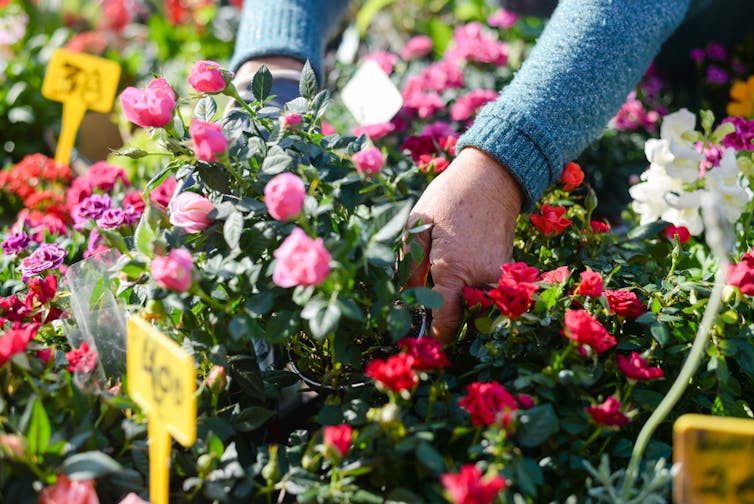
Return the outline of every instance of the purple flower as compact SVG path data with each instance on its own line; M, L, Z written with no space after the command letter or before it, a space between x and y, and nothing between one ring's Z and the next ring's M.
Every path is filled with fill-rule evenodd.
M719 61L724 61L727 57L727 51L724 45L717 42L710 42L706 48L706 53L708 57L712 60Z
M110 208L103 211L99 218L96 220L98 226L104 229L113 229L125 224L128 216L125 211L119 208Z
M723 69L719 67L714 65L707 66L706 79L707 82L713 84L726 84L729 80L729 76L728 72Z
M723 119L722 123L732 123L735 127L735 131L724 137L721 143L723 147L731 147L737 150L754 150L754 145L752 145L752 140L754 140L754 121L747 120L741 117L736 116Z
M705 53L704 49L700 48L695 48L690 51L690 57L694 62L698 64L702 62L703 61L705 57Z
M91 219L97 220L105 210L110 209L112 204L110 197L105 194L102 195L94 194L82 200L76 207L75 206L71 214L74 221L74 226L77 230L81 230L86 223Z
M3 252L7 255L14 255L19 253L27 248L30 242L30 238L24 230L19 232L10 234L2 243Z
M61 265L67 254L66 250L53 244L43 243L30 255L21 261L22 280L25 281L30 277L47 270L55 268Z

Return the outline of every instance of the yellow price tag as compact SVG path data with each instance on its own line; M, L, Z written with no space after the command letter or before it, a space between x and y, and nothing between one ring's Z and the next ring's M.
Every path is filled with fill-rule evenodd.
M150 472L150 501L154 504L167 504L169 485L170 441L171 436L184 446L191 446L196 438L196 375L193 358L178 345L142 318L137 316L131 316L128 321L127 342L127 373L130 396L147 413L149 444Z
M74 144L77 132L87 109L105 113L112 109L121 71L120 65L116 62L86 54L73 52L63 49L56 49L49 63L42 87L42 95L50 100L63 102L63 118L61 132L58 142L55 161L66 164L70 164L70 154Z
M674 503L682 504L733 504L754 503L754 420L694 414L686 414L678 418L674 425L674 462L680 467L674 479L673 492Z

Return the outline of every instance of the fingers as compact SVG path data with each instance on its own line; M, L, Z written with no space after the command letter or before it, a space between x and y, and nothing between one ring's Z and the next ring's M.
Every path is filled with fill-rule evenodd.
M431 228L416 234L412 235L404 242L403 246L404 256L408 256L411 260L409 277L405 286L412 287L422 286L426 285L430 269L431 235ZM420 261L417 262L415 257L411 253L411 247L412 243L419 245L424 252ZM412 216L414 223L419 219Z
M432 321L430 329L430 333L432 337L443 345L453 343L458 329L462 322L462 317L463 313L461 301L459 295L460 291L463 286L449 285L436 285L432 290L442 295L443 299L443 303L440 308L432 311Z

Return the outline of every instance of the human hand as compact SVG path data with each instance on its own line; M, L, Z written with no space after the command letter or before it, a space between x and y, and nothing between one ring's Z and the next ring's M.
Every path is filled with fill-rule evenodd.
M433 311L431 335L441 343L449 343L460 325L462 316L461 288L465 286L480 286L498 281L501 273L500 266L511 259L516 220L521 208L523 197L518 184L503 166L484 152L473 148L465 148L449 166L430 183L412 210L408 222L412 225L419 221L432 224L431 228L414 236L414 240L426 251L422 262L416 266L408 281L409 286L424 286L430 273L434 285L432 289L443 296L443 307Z

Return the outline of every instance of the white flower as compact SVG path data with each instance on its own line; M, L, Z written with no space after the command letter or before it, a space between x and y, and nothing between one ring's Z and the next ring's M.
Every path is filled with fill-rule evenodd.
M663 118L660 131L660 135L663 140L667 140L671 142L686 142L681 138L683 133L694 130L696 118L694 114L688 111L685 107L673 113L669 114Z
M679 191L666 193L665 197L668 207L661 216L662 220L670 223L676 226L685 226L689 231L689 233L695 236L700 234L704 229L704 227L700 210L702 198L706 191L704 190L687 191L679 190Z
M752 196L751 191L742 185L743 180L740 176L740 170L737 163L735 149L729 148L723 152L719 166L709 170L705 177L705 184L708 189L715 192L719 195L723 217L730 223L736 222L741 216Z
M669 176L663 167L658 164L652 164L641 176L642 182L633 186L628 190L634 200L632 204L632 209L640 215L640 224L646 224L658 220L670 207L666 199L666 194L672 192L682 192L682 183L678 180Z

